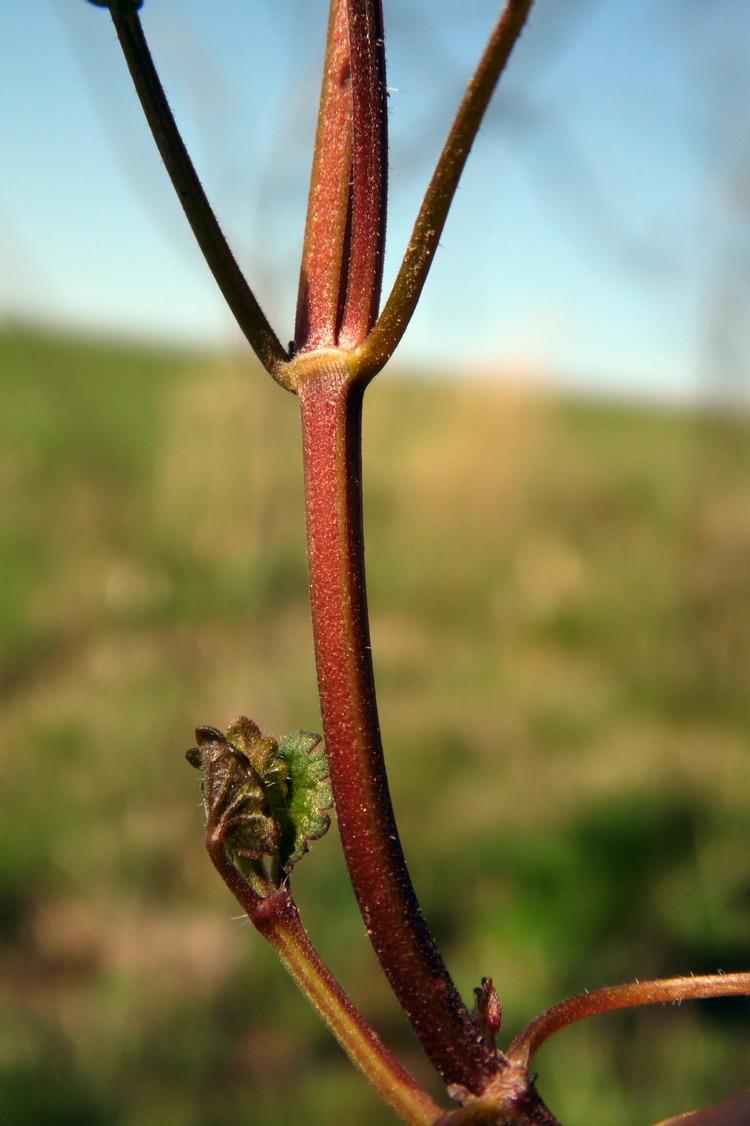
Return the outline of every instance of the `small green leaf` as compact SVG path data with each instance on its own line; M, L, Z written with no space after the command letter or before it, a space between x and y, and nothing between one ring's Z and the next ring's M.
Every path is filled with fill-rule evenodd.
M144 0L90 0L88 1L98 7L108 8L115 13L125 15L132 14L141 8Z
M308 850L311 842L322 837L330 827L330 817L326 811L332 808L333 801L326 755L319 736L306 731L297 731L282 739L279 746L280 755L287 765L289 775L286 808L286 818L279 847L279 859L282 869L288 873Z

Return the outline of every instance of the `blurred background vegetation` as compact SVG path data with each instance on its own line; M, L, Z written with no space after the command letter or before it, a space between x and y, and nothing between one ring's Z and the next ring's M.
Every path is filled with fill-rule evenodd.
M196 724L223 725L242 712L273 733L319 726L307 601L296 403L242 357L163 351L15 328L0 335L0 646L4 744L0 863L0 1121L34 1126L214 1126L392 1122L221 887L204 854L197 778L182 758ZM443 384L414 374L376 380L366 403L366 509L373 643L394 798L416 887L464 996L492 974L504 1000L504 1043L536 1012L572 993L631 978L747 968L750 900L747 858L750 598L750 433L746 415L715 410L626 405L480 383ZM560 1034L537 1057L541 1093L566 1126L635 1126L733 1093L747 1084L747 1001L729 999L606 1016ZM352 996L415 1073L433 1082L368 949L332 831L295 874L295 891L312 938Z

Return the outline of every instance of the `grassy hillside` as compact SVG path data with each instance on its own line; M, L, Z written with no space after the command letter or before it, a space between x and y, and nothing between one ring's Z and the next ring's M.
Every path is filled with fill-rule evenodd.
M286 1126L289 1122L383 1124L392 1121L344 1059L219 884L203 853L197 779L182 758L196 724L223 725L243 711L271 732L319 727L306 596L300 464L295 401L243 359L174 354L17 330L0 336L0 686L3 708L3 813L0 823L0 1121L31 1126ZM490 973L504 996L506 1041L537 1011L573 992L628 978L748 967L750 878L746 842L750 820L750 429L743 419L552 398L488 385L440 385L381 376L366 403L366 494L373 643L395 801L416 886L463 994ZM541 1093L567 1126L638 1126L747 1086L748 1002L726 1000L605 1017L560 1035L538 1057ZM428 1073L373 964L331 832L299 869L294 888L313 939L362 1008L418 1074ZM454 844L446 829L459 816L463 837Z

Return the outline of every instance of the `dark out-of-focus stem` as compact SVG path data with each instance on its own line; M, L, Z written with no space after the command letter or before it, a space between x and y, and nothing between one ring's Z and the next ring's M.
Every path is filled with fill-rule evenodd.
M287 356L241 271L220 228L174 120L150 53L139 18L136 14L122 15L112 11L111 15L135 87L159 151L197 242L222 293L243 332L263 365L282 385L286 386L283 373Z

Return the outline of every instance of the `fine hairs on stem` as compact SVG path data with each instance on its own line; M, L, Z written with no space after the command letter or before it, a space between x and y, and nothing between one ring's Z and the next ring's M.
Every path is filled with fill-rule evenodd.
M378 715L367 605L362 488L362 415L365 389L396 349L419 300L462 172L490 100L528 18L533 0L506 0L467 88L430 181L390 294L380 309L387 212L388 157L386 55L381 0L330 0L325 58L301 263L293 348L284 350L226 242L172 116L137 13L142 0L91 0L110 13L149 126L198 244L238 324L266 371L298 399L301 421L310 602L324 745L310 732L296 731L277 741L244 716L225 729L199 727L187 760L201 772L207 852L221 878L356 1065L402 1121L418 1126L555 1124L529 1073L530 1060L549 1036L577 1020L630 1006L750 993L750 973L675 978L603 988L562 1002L533 1019L503 1053L496 1044L502 1006L492 979L483 978L470 1013L449 974L411 882L392 805ZM291 871L328 827L333 806L352 887L370 940L395 997L455 1107L439 1104L406 1070L367 1022L324 964L303 926L291 889Z

